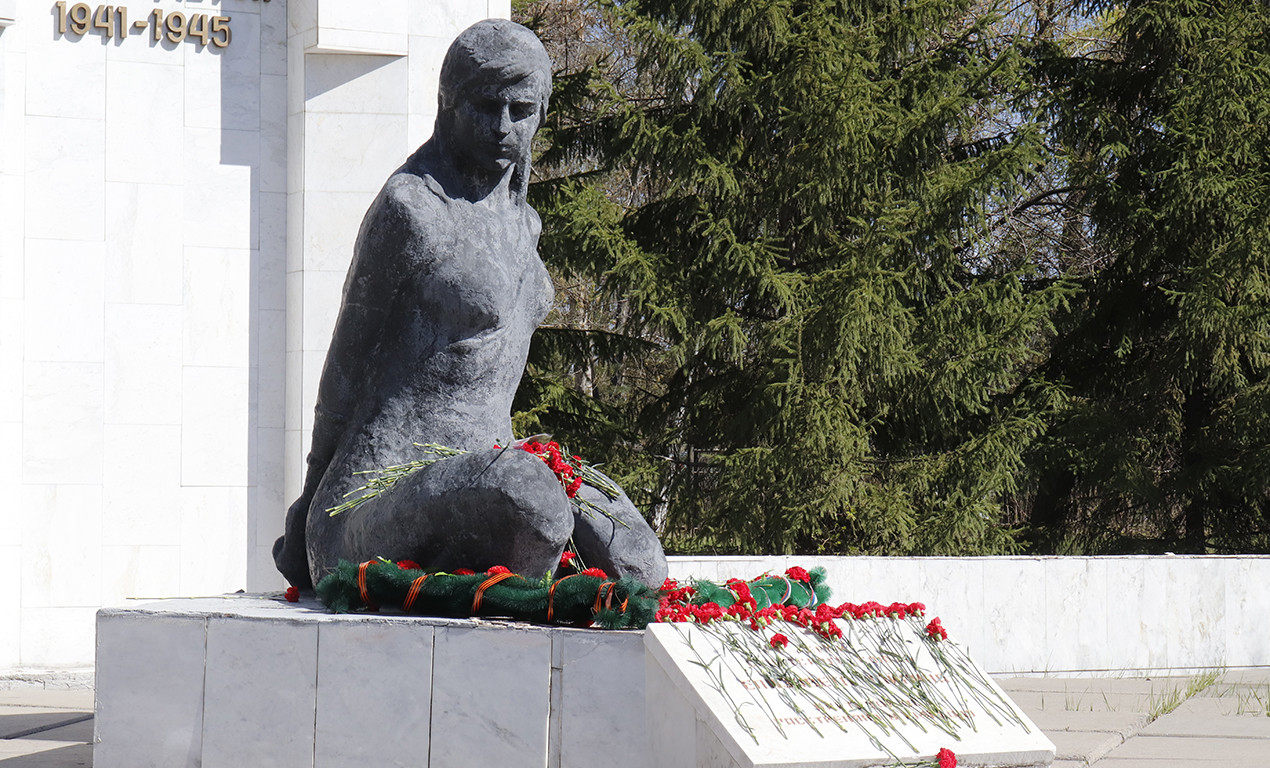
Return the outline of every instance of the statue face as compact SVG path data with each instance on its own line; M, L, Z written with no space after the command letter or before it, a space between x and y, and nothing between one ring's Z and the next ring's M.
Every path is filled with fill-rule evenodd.
M453 109L452 138L454 147L461 156L461 160L486 171L502 173L515 164L528 160L533 138L540 124L539 90L530 76L512 83L489 82L476 85L457 96Z

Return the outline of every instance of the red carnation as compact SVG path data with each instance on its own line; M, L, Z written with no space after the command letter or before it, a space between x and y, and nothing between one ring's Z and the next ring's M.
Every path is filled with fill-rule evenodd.
M926 626L925 631L930 638L936 640L947 640L947 633L940 620L937 616Z
M941 748L937 755L939 764L939 768L956 768L957 764L956 755L950 750L946 748Z
M398 568L402 570L421 570L421 566L413 560L405 559L397 562Z
M582 575L590 576L602 579L608 578L606 573L602 570L596 567L592 567L582 571Z
M498 565L488 568L487 573L492 575L503 574L507 574L511 573L510 569L504 566Z
M299 601L299 591L297 587L293 586L289 586L286 590L284 595L286 600L293 603Z
M577 557L576 553L566 550L562 554L560 560L560 567L568 567L571 565L571 561Z
M790 567L785 573L788 578L799 581L808 582L810 581L810 574L804 569L797 566Z
M474 575L475 571L465 568L455 569L454 575Z
M787 646L789 641L785 634L777 633L771 637L769 642L772 648L778 649Z

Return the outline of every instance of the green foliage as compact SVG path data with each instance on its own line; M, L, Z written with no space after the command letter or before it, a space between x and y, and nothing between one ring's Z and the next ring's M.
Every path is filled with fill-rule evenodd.
M1270 12L1264 4L1166 0L1128 3L1112 22L1113 45L1105 55L1090 59L1056 56L1046 62L1057 134L1070 149L1070 180L1083 189L1094 239L1115 260L1082 282L1080 300L1061 318L1062 340L1047 368L1070 388L1072 398L1037 464L1047 503L1035 522L1059 545L1082 549L1177 549L1195 552L1266 550L1270 543L1267 506L1270 483L1267 367L1270 362L1270 223L1265 206L1270 185Z
M520 11L562 62L531 195L545 222L541 250L562 288L557 311L536 337L515 420L519 433L552 432L620 480L675 551L940 554L1141 549L1270 549L1265 517L1270 453L1270 407L1266 384L1270 72L1265 4L1176 0L1102 3L941 0L600 0L534 0Z

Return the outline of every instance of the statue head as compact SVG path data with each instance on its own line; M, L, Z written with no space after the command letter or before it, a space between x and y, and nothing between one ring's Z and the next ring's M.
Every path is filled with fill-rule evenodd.
M551 88L551 64L539 39L528 29L511 21L492 19L479 22L462 32L449 48L441 67L438 101L439 107L434 134L461 177L500 177L512 168L511 192L522 200L529 176L532 140L545 115Z

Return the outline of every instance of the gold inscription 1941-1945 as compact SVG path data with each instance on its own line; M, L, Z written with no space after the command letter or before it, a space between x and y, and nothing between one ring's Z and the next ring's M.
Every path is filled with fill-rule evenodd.
M128 10L125 6L99 5L94 9L83 3L69 5L63 0L59 0L55 5L57 32L64 35L69 32L81 36L93 31L101 31L106 38L126 38L131 33L144 35L148 28L155 42L165 38L174 43L192 41L218 48L227 48L232 38L229 16L201 14L185 14L179 11L166 12L156 7L143 18L129 22Z

